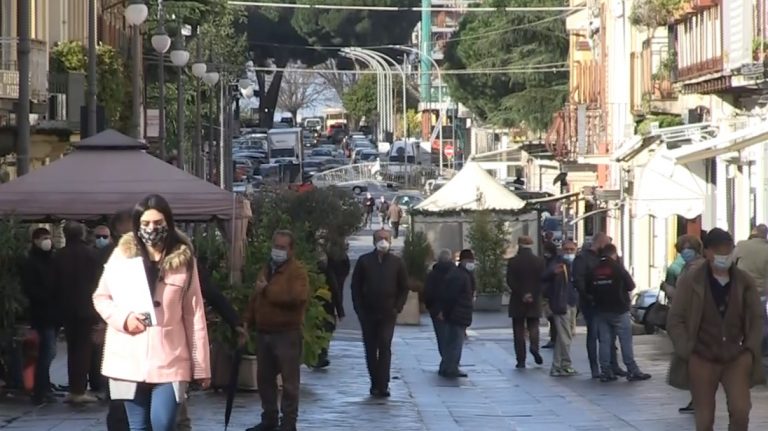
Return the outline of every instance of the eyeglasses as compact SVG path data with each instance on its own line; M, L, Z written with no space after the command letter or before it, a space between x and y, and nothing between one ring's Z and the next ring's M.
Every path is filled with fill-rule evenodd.
M111 237L108 235L95 235L95 238L98 239L108 239Z

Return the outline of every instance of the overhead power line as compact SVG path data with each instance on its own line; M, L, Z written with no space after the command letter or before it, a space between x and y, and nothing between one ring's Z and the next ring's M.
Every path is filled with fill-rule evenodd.
M464 8L448 7L444 6L432 7L413 7L348 5L308 4L290 4L250 1L230 0L228 3L232 5L298 9L340 10L378 11L385 12L420 11L443 12L460 12L464 13L473 12L533 12L556 11L576 11L585 9L585 7L499 7L489 7L485 6Z
M563 67L549 67L545 68L508 68L486 69L473 69L441 70L441 75L456 75L479 74L499 74L522 73L544 73L551 72L551 73L568 71L570 69ZM314 73L327 72L327 70L318 70L302 68L291 68L249 67L249 70L256 71L265 71L272 72L279 71L291 73ZM401 77L402 73L396 70L382 71L369 70L334 70L333 73L348 74L390 74Z

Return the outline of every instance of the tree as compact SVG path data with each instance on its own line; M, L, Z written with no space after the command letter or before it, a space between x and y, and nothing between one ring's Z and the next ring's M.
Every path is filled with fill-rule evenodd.
M547 64L559 69L568 59L568 38L565 27L565 18L548 11L524 11L522 12L470 13L464 16L454 37L448 44L446 52L446 70L507 68L533 69L536 65ZM503 127L526 126L533 131L545 130L549 125L553 113L562 107L567 95L568 81L568 72L542 70L538 71L495 73L452 74L445 78L454 99L468 107L479 120ZM484 6L541 7L563 5L561 0L489 0Z
M646 29L648 40L653 39L655 32L658 27L666 26L680 8L681 4L681 0L640 0L633 3L632 9L629 18L631 24L637 27L642 27Z
M283 79L279 95L277 108L290 113L296 122L298 118L298 110L314 107L325 96L325 89L314 74L305 72L287 72L283 74ZM290 63L289 68L305 69L305 67L301 64Z
M350 73L340 68L338 60L331 59L315 68L322 81L335 92L339 100L341 100L348 89L349 90L357 81L358 83L359 75L354 73Z
M365 74L358 81L343 94L342 101L344 107L350 116L354 123L358 122L364 117L370 120L377 111L377 102L376 98L377 90L377 79L375 75L371 74Z

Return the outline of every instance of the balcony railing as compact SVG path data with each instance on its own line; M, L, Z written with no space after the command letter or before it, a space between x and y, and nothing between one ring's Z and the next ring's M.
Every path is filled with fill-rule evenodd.
M0 98L7 99L17 99L19 88L18 59L18 38L12 37L0 37ZM31 100L40 103L47 103L48 60L47 45L45 41L31 40L32 49L30 55L30 80Z
M677 96L673 83L676 72L676 66L674 58L664 50L652 50L647 46L640 52L631 53L631 71L632 75L631 84L631 107L637 111L645 111L649 108L648 103L653 102L663 102L676 100Z
M545 143L548 149L560 161L571 161L576 160L580 157L589 156L603 155L602 145L605 141L608 126L606 113L597 107L584 104L570 104L555 114L553 123L547 135Z

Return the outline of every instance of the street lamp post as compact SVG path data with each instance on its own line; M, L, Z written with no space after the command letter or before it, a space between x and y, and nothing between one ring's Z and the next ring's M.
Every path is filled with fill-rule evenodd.
M403 51L410 52L426 58L432 63L436 70L438 75L438 80L440 84L438 87L438 106L439 108L438 123L435 127L438 127L439 143L439 174L442 175L443 171L443 153L444 149L442 124L443 118L442 110L443 102L442 88L443 86L442 73L440 68L436 61L430 56L417 49L405 46L395 45L389 46L389 48L399 49ZM430 92L430 102L431 100L431 90Z
M160 146L160 155L161 159L165 160L167 155L166 150L165 110L165 54L171 46L171 40L165 30L164 23L164 17L163 0L158 0L158 27L156 32L152 37L151 42L153 47L158 54L159 62L158 76L159 92L159 118L158 122L159 128L158 138Z
M132 58L131 71L132 104L131 111L131 134L134 139L141 139L141 75L142 71L141 54L141 37L140 26L146 21L148 14L148 9L143 0L130 0L128 5L125 10L125 15L126 23L132 28L131 43L131 54Z
M89 0L88 5L88 26L87 75L87 126L86 137L94 136L97 132L97 44L96 40L97 36L96 25L96 0Z
M369 67L375 71L377 76L377 109L379 114L378 135L379 141L383 141L385 137L385 131L389 126L388 113L389 109L387 105L387 92L391 93L391 75L388 81L384 75L389 75L386 71L386 63L384 68L380 62L373 57L360 52L351 48L346 48L341 51L346 56L355 59L359 59L366 63ZM390 91L387 90L387 84L390 84Z
M178 69L177 107L177 137L179 157L182 165L182 169L192 171L191 167L193 163L187 161L184 142L185 140L185 105L184 82L184 68L187 64L191 55L184 47L184 36L179 28L179 32L174 43L174 47L170 54L171 61Z
M209 86L209 130L208 149L209 169L208 176L209 181L213 182L215 174L215 161L214 156L215 152L214 141L214 130L215 128L214 123L215 107L214 102L216 98L215 93L215 87L219 79L219 73L214 71L207 71L202 78L203 82Z
M402 110L403 132L403 138L407 137L407 109L406 96L407 98L406 75L405 68L397 63L395 60L381 53L372 50L355 48L356 51L359 50L373 56L390 63L400 72L402 83ZM393 128L394 130L394 123Z
M202 115L200 82L207 71L207 67L205 62L201 61L202 55L202 41L200 40L199 27L196 44L196 61L191 67L192 75L196 77L195 84L195 132L193 137L192 146L194 173L199 177L204 178L202 151Z
M17 176L28 174L31 135L29 113L30 115L30 72L31 36L30 21L31 9L29 0L19 0L18 5L19 9L18 14L19 39L17 47L18 53L19 85L18 103L16 112L17 136L16 154L17 160Z

